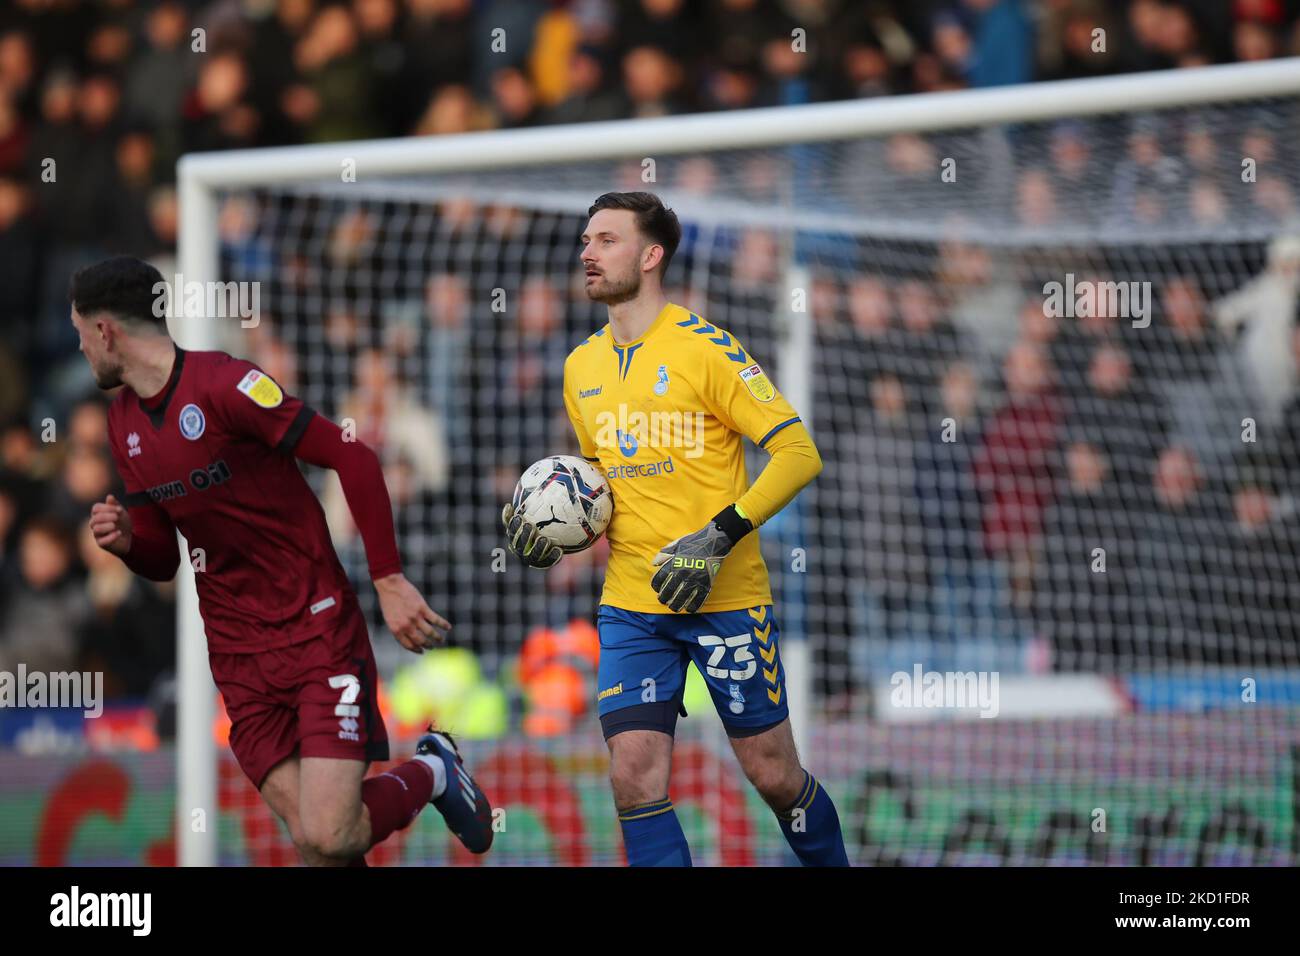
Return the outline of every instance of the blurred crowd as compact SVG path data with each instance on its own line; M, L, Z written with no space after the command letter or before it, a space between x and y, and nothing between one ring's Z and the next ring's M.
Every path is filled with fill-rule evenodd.
M177 234L176 158L192 151L508 128L944 90L1269 58L1300 53L1296 0L707 0L216 0L209 2L14 0L0 12L0 483L0 666L104 669L110 696L143 697L170 664L174 636L171 590L133 577L89 541L84 516L117 483L104 444L104 402L91 385L66 313L65 282L74 268L112 252L142 255L171 275ZM846 528L840 570L871 583L863 597L818 594L822 629L909 633L918 613L978 620L981 595L1002 594L1026 627L1057 633L1064 651L1129 640L1142 595L1170 596L1170 579L1229 610L1254 598L1222 592L1275 567L1293 542L1290 462L1245 460L1200 425L1259 379L1275 424L1295 395L1290 325L1258 335L1260 313L1294 308L1293 254L1247 248L1230 273L1258 272L1266 286L1247 302L1162 262L1129 275L1100 256L1091 279L1156 278L1156 326L1140 337L1116 319L1046 320L1029 278L1060 277L1063 269L1009 279L974 245L916 253L879 244L821 283L820 360L830 362L815 414L829 469L818 488L826 541ZM518 265L433 256L406 279L407 296L378 317L357 306L383 267L371 246L387 212L322 214L331 243L308 261L295 233L258 233L259 208L233 201L222 208L223 255L234 278L277 278L279 315L248 335L250 350L267 369L335 417L355 417L364 439L384 448L407 558L490 541L493 529L477 516L531 459L568 441L562 416L526 435L521 424L551 405L564 353L600 319L567 284L569 245L548 274L517 282ZM1295 208L1285 181L1262 179L1262 189L1236 193L1237 170L1219 171L1226 146L1268 164L1285 133L1261 118L1241 144L1219 142L1212 123L1171 130L1138 124L1123 151L1100 157L1084 124L1062 123L1015 183L1009 207L1019 224L1048 227L1083 216L1212 227L1237 212L1280 220ZM759 231L735 238L726 294L696 289L758 356L768 355L775 278L763 264L775 241ZM1078 555L1053 549L1076 540L1090 516L1115 514L1114 497L1152 526L1106 529L1116 554L1165 547L1136 561L1149 575L1132 593L1093 594L1134 576L1076 577ZM427 214L429 232L456 241L526 242L535 223L521 211L448 203ZM935 141L904 135L877 144L876 162L852 167L892 177L898 202L945 204L952 197L907 186L934 170ZM485 596L463 567L425 568L423 586L456 595L482 635L533 583L492 579ZM603 554L599 547L552 576L551 592L568 596L551 617L566 622L595 596ZM1192 600L1196 621L1163 621L1168 647L1251 625L1271 636L1281 618L1215 621ZM475 338L471 330L497 320L484 296L507 284L522 303L501 335ZM1074 635L1090 614L1061 610L1065 592L1105 604L1114 633ZM323 487L325 507L353 566L361 565L338 489ZM1080 211L1069 205L1082 184L1114 181L1112 202ZM939 442L928 416L943 407L960 420L966 441ZM318 315L312 296L329 287L353 302ZM1172 551L1194 521L1207 554ZM450 478L455 473L491 476L469 490ZM679 275L702 253L687 240ZM331 359L307 358L323 338Z
M864 587L820 595L829 631L955 643L1037 637L1047 645L1042 665L1064 670L1132 671L1175 664L1297 666L1296 622L1300 617L1300 331L1300 239L1286 237L1266 245L1070 249L1038 254L953 242L905 259L902 248L868 248L866 268L850 277L827 270L818 280L817 398L812 419L827 467L813 489L815 517L836 579L864 582ZM1095 308L1063 314L1045 307L1044 284L1083 264L1077 287L1149 282L1150 307L1140 316L1099 295ZM851 672L852 649L830 643L824 672ZM1009 334L1001 334L994 316L1007 317Z
M151 582L132 574L122 562L95 545L88 521L90 505L121 489L107 450L106 403L96 396L75 403L64 421L50 421L33 429L26 421L13 421L0 433L0 576L0 670L15 673L20 662L31 671L103 671L106 696L144 700L160 687L174 659L175 624L174 585Z
M71 342L61 314L64 279L74 265L107 250L156 258L174 251L177 224L174 163L183 152L635 117L950 89L1275 57L1300 51L1294 0L913 0L902 2L830 0L383 0L227 0L145 3L128 0L15 0L0 16L0 318L20 330L7 345L37 377L67 353ZM1020 200L1029 215L1044 215L1081 160L1067 133L1061 137L1062 171L1053 184L1039 174L1022 183ZM1127 190L1139 190L1173 171L1144 162L1145 145L1124 174ZM913 141L899 140L890 161L919 168L926 158ZM1208 185L1193 198L1198 215L1212 218L1221 200ZM1117 206L1133 209L1128 195L1116 195Z

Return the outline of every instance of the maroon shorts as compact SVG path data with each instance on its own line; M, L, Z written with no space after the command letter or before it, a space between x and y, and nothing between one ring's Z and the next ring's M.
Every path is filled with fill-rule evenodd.
M343 615L336 630L281 649L248 654L210 653L209 658L215 682L223 697L231 725L229 744L243 772L259 790L270 770L289 756L327 757L369 761L386 760L389 756L387 732L377 706L377 676L372 648L364 618L359 612Z

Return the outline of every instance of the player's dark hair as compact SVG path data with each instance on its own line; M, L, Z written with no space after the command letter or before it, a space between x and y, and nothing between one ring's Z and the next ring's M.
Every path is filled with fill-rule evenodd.
M601 209L625 209L635 213L638 229L650 242L661 245L664 251L660 266L660 278L666 274L666 270L680 243L682 232L677 216L672 209L665 207L659 198L650 192L608 192L597 198L588 211L589 217Z
M154 309L160 301L159 285L164 283L161 273L147 262L128 256L116 256L77 270L70 279L68 300L84 317L106 311L123 321L152 327L159 331L166 331L165 308ZM164 284L161 290L165 296L166 288Z

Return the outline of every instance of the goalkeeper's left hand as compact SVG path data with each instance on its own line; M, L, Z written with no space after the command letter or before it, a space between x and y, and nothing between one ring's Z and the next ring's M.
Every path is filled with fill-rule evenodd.
M508 503L503 507L502 520L505 529L509 550L522 560L525 566L544 569L551 567L561 559L563 552L560 547L538 531L535 525L524 520L523 515L516 514L513 503Z
M675 612L695 613L706 601L723 560L741 537L751 529L749 522L740 516L733 506L729 506L701 530L677 539L664 546L651 562L658 569L651 580L651 586L657 593L659 601Z

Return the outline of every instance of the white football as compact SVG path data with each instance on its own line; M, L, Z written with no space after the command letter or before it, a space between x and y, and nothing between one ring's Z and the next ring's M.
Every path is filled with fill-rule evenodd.
M542 534L560 546L565 553L575 553L590 547L606 530L613 512L613 497L607 481L599 468L586 460L572 456L558 455L541 459L526 469L518 481L512 500L516 514L520 514Z

